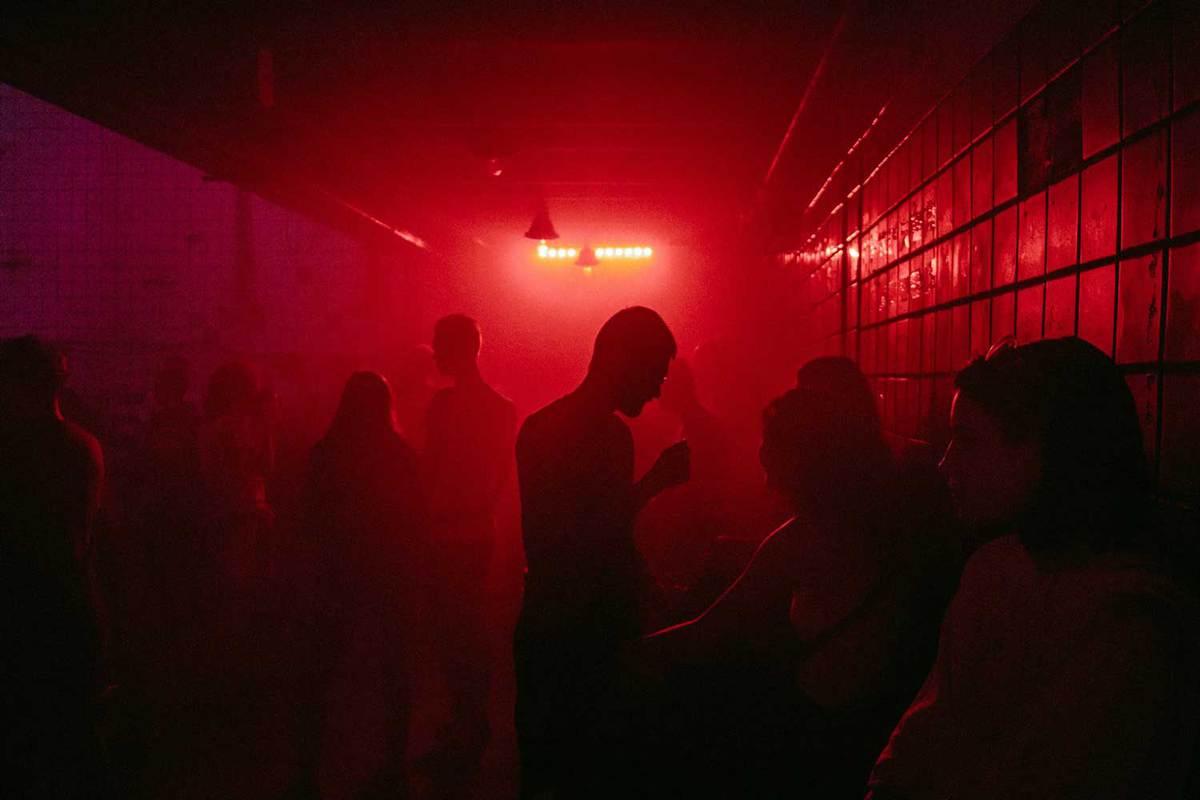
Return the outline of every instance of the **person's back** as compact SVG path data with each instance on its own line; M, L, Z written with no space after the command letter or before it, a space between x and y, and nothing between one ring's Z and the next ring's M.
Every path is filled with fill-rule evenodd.
M236 412L208 420L201 429L199 439L201 470L209 513L216 516L233 517L249 515L267 508L266 479L271 467L271 448L268 429L256 414Z
M169 493L185 488L186 482L195 481L197 454L197 440L200 418L198 410L186 398L189 383L186 362L178 358L171 358L159 369L154 378L153 404L142 435L142 458L146 463L144 468L145 478L156 483Z
M140 471L150 483L145 493L156 492L166 496L157 498L161 502L178 502L178 493L194 491L199 468L198 443L200 416L194 406L187 402L153 408L145 426L142 442ZM147 498L152 504L155 498Z
M385 431L370 441L346 442L324 439L313 448L307 503L311 514L310 523L328 560L320 566L344 576L345 588L364 603L369 603L372 591L385 589L379 583L396 584L412 580L417 555L423 544L425 515L421 496L418 456L396 431Z
M57 663L57 669L43 676L53 683L55 671L65 681L92 681L99 643L92 603L88 561L90 518L94 513L103 472L100 447L94 437L67 420L51 420L0 435L0 545L3 555L5 593L11 595L6 620L19 638L5 651L32 665L44 660Z
M392 367L387 376L395 396L397 427L411 446L419 452L425 451L427 413L437 385L437 371L431 346L422 344L410 347L396 354L392 360Z
M188 386L186 364L180 359L169 359L154 377L153 406L140 426L130 458L117 474L125 476L116 490L126 514L127 541L144 567L139 571L143 588L127 594L137 605L129 610L138 620L137 627L151 635L145 644L156 649L166 642L162 632L173 633L188 622L186 591L187 575L192 571L200 493L199 433L201 421L196 407L185 399Z
M334 606L356 605L368 608L395 594L396 587L410 586L417 575L417 560L421 557L426 520L418 456L394 427L390 389L381 375L359 371L348 380L333 423L320 441L312 448L305 493L306 526L327 585L322 588L338 594L330 597Z
M499 493L510 470L512 440L515 427L515 409L510 401L481 380L464 382L441 390L434 395L428 414L426 464L431 519L444 525L448 536L466 538L478 537L491 538L489 530Z
M416 601L424 584L420 581L426 523L417 455L394 427L393 399L388 384L378 373L357 372L347 380L334 420L326 434L312 449L305 491L305 525L314 566L306 635L310 649L302 667L308 682L299 709L298 743L301 787L316 794L323 744L331 738L326 726L340 717L328 712L339 690L354 685L356 697L369 697L373 707L384 710L386 723L383 759L369 781L378 789L404 789L404 755L410 706L410 656Z
M570 394L527 418L517 439L517 460L521 497L523 537L527 563L525 608L521 623L546 636L577 639L581 642L604 647L637 633L637 595L641 564L632 537L633 507L633 439L628 427L615 414L590 408L585 399Z
M86 771L95 764L89 707L98 689L101 636L90 566L90 534L104 480L101 449L95 438L60 415L57 402L66 368L60 356L30 336L0 344L0 609L0 715L5 719L0 787L9 796L74 796L85 791Z
M75 563L83 556L89 544L85 539L103 471L100 445L94 437L69 420L61 419L21 425L19 429L0 432L0 494L0 526L3 530L3 547L10 553L53 571Z
M482 344L480 330L475 320L460 314L453 314L439 320L434 328L433 355L438 370L453 380L453 385L434 394L426 417L423 464L430 517L439 537L447 539L484 539L488 546L493 535L493 513L510 470L512 441L515 427L515 410L512 403L489 385L482 376L477 363Z
M202 496L202 558L208 561L206 570L216 571L211 576L235 586L266 576L271 569L274 516L267 499L266 485L273 466L273 443L269 423L262 409L256 374L248 364L234 361L222 365L211 376L205 400L205 420L200 429L198 445Z
M485 590L495 542L495 511L511 470L512 446L516 422L513 404L485 382L477 363L483 340L477 322L466 315L454 314L441 318L434 326L432 349L435 367L454 384L434 394L425 419L422 467L429 518L430 617L455 628L455 637L434 635L432 645L450 694L450 714L430 752L421 758L419 767L438 783L437 791L460 792L475 774L490 736L487 705L490 688L490 653L485 616Z

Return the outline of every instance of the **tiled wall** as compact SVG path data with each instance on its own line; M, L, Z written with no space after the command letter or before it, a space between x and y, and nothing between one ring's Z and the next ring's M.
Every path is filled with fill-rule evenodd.
M1200 499L1200 14L1190 2L1048 3L1038 7L880 162L852 164L841 203L800 249L776 254L777 264L800 279L796 307L807 316L808 352L844 353L857 357L880 391L887 427L898 435L943 443L954 371L999 339L1014 334L1022 341L1074 333L1095 343L1122 365L1139 407L1160 490L1166 498Z
M354 239L224 182L209 180L199 171L8 86L0 85L0 337L33 331L65 346L70 354L73 387L95 401L118 407L138 404L147 391L151 370L168 353L192 358L196 385L215 361L233 354L262 357L295 352L354 353L370 341L371 322L364 310L371 293L370 270L362 247Z

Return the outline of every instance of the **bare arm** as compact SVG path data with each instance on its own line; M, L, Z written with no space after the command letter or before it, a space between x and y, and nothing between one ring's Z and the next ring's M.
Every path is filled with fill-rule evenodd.
M649 635L644 640L648 657L664 659L670 662L700 660L712 657L730 643L753 643L777 628L771 621L785 622L792 589L792 565L799 553L791 522L770 535L758 548L746 568L733 584L699 617Z
M686 482L690 479L690 449L686 441L680 441L663 450L656 462L633 487L633 511L635 515L652 499L665 490Z

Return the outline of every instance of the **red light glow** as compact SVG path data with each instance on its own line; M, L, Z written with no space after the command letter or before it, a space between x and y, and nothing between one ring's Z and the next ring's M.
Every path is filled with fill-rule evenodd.
M650 259L654 253L653 247L644 246L597 246L593 248L597 259L619 259L623 261L642 261ZM578 258L582 247L551 247L542 242L536 249L536 255L539 260L558 261Z

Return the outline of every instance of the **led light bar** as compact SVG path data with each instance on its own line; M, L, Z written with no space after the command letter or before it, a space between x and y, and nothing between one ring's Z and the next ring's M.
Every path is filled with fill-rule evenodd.
M578 257L579 252L578 248L570 247L559 247L549 246L543 243L538 246L537 253L539 259L548 260L557 260L572 259Z
M630 260L645 260L651 258L654 252L653 248L648 246L611 246L605 245L594 247L595 256L599 260L613 259ZM579 256L581 248L550 246L543 242L536 248L537 257L542 260L561 260L574 259Z

